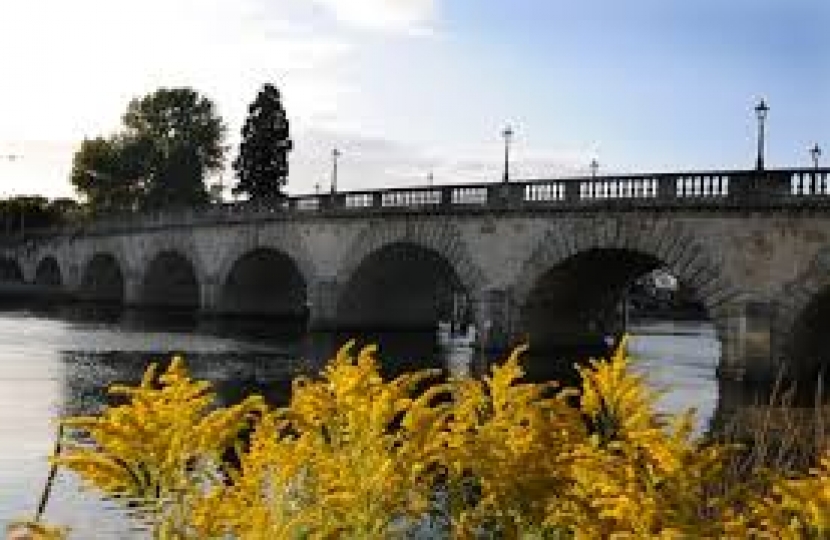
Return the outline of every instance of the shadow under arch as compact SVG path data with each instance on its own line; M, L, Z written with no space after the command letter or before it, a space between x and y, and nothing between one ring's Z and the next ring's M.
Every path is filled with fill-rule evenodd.
M809 381L815 379L819 374L823 374L826 381L830 368L830 284L826 284L812 295L799 312L795 313L789 327L789 332L785 335L782 350L782 367L786 376L803 381Z
M435 330L438 320L449 319L453 310L454 295L469 298L469 294L455 268L442 254L435 250L412 242L400 241L386 244L371 252L360 262L347 278L341 289L337 304L336 318L340 329L353 330L364 329L379 330Z
M50 255L41 259L38 264L35 271L34 283L39 286L56 289L63 287L63 276L59 265L56 258Z
M792 280L783 286L779 295L778 309L774 320L773 337L773 346L776 364L783 374L798 381L815 382L817 373L830 373L830 318L830 247L824 247L818 251L808 266Z
M20 264L14 259L6 257L0 257L0 282L13 283L24 283L24 275Z
M641 261L633 266L660 266L691 290L711 320L721 349L721 361L725 360L724 353L734 349L736 336L730 325L733 309L742 300L742 288L735 284L717 252L697 237L693 230L681 222L665 217L638 217L614 214L606 216L572 220L544 233L523 265L511 294L514 307L519 311L526 304L538 282L551 269L580 254L594 250L608 250L621 254L638 254L624 256Z
M200 287L194 266L188 258L175 250L166 250L158 253L152 258L145 268L139 292L138 303L141 307L153 309L198 310L201 304Z
M105 252L97 252L87 262L83 270L78 295L81 300L95 303L123 305L125 300L125 281L123 271L117 259L113 254Z
M217 312L224 316L277 318L291 320L305 319L308 314L308 299L307 284L298 264L286 253L270 247L257 247L243 254L233 263L222 284L218 304Z
M519 329L528 340L531 356L540 357L556 356L563 365L549 367L555 371L569 371L571 362L608 353L608 349L623 333L635 330L632 314L637 306L634 293L637 280L659 269L672 274L666 263L653 255L630 249L607 247L592 247L552 264L532 283L519 307ZM684 302L682 309L692 314L692 318L716 322L700 297L680 276L673 275L677 280L677 287L673 295ZM667 316L656 314L652 324ZM649 311L652 307L639 310L641 316ZM716 329L706 331L714 334Z

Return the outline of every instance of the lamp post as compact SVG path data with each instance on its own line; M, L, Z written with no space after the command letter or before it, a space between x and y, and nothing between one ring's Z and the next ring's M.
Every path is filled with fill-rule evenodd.
M813 165L816 170L819 168L819 159L822 154L822 151L817 142L813 147L809 149L809 152L813 161Z
M592 179L595 179L597 175L599 167L599 164L596 158L593 158L590 163L589 165L591 170L591 175Z
M337 170L338 162L338 158L342 155L338 148L334 148L332 151L333 166L332 170L331 187L331 194L337 193L337 176L338 168Z
M513 129L509 125L504 128L501 134L504 139L504 159L503 182L508 184L509 180L509 149L510 143L514 134Z
M754 108L759 125L758 134L758 144L756 168L759 172L764 170L764 146L765 122L769 109L769 108L764 99L761 99L759 103Z
M434 185L434 175L432 171L430 171L427 176L427 178L428 186L431 187Z

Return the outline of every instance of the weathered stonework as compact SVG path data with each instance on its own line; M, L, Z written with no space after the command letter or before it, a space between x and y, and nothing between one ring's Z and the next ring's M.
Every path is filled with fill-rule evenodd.
M537 284L553 268L591 250L612 250L621 254L617 267L608 267L607 272L623 272L628 252L651 257L694 288L712 318L722 345L721 370L737 377L762 377L774 372L785 351L788 338L803 311L818 294L830 287L830 218L818 213L781 213L689 209L624 211L604 209L600 212L435 213L334 216L310 215L251 222L200 224L189 227L156 227L120 233L54 237L5 254L19 263L26 281L35 282L39 267L49 259L56 261L64 289L72 293L80 289L90 261L97 253L113 256L124 278L124 302L142 305L142 285L148 267L160 253L174 252L189 262L199 287L198 307L208 313L217 309L221 291L237 261L255 249L270 249L290 258L305 282L310 321L315 325L337 325L338 300L366 258L392 245L407 244L438 255L450 266L473 302L473 314L491 344L503 345L522 337L521 311Z

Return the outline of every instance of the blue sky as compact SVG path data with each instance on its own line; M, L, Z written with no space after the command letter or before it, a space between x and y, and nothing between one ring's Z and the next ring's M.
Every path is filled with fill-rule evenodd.
M0 194L40 192L52 196L73 194L67 180L72 154L81 138L114 131L128 99L162 86L190 85L215 100L228 125L232 159L246 107L264 81L272 81L283 91L295 141L289 189L309 193L317 183L327 189L332 146L342 148L339 184L345 189L421 183L432 170L438 182L467 182L499 179L501 152L500 129L509 122L516 132L514 154L516 176L545 177L586 173L589 161L596 156L604 173L750 167L754 162L756 124L752 108L761 95L770 103L767 162L773 167L808 164L807 147L818 141L830 158L830 4L825 0L586 0L576 1L536 0L98 0L12 0L0 20L0 153L22 154L21 160L0 162Z

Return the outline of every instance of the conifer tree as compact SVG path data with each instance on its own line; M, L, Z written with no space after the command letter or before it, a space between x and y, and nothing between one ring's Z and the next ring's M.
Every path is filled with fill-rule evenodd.
M252 200L275 200L284 196L283 191L288 175L288 154L294 146L289 136L289 123L281 101L280 93L274 85L267 82L249 107L248 116L243 127L239 153L232 166L239 181L233 190L234 194L245 194Z

